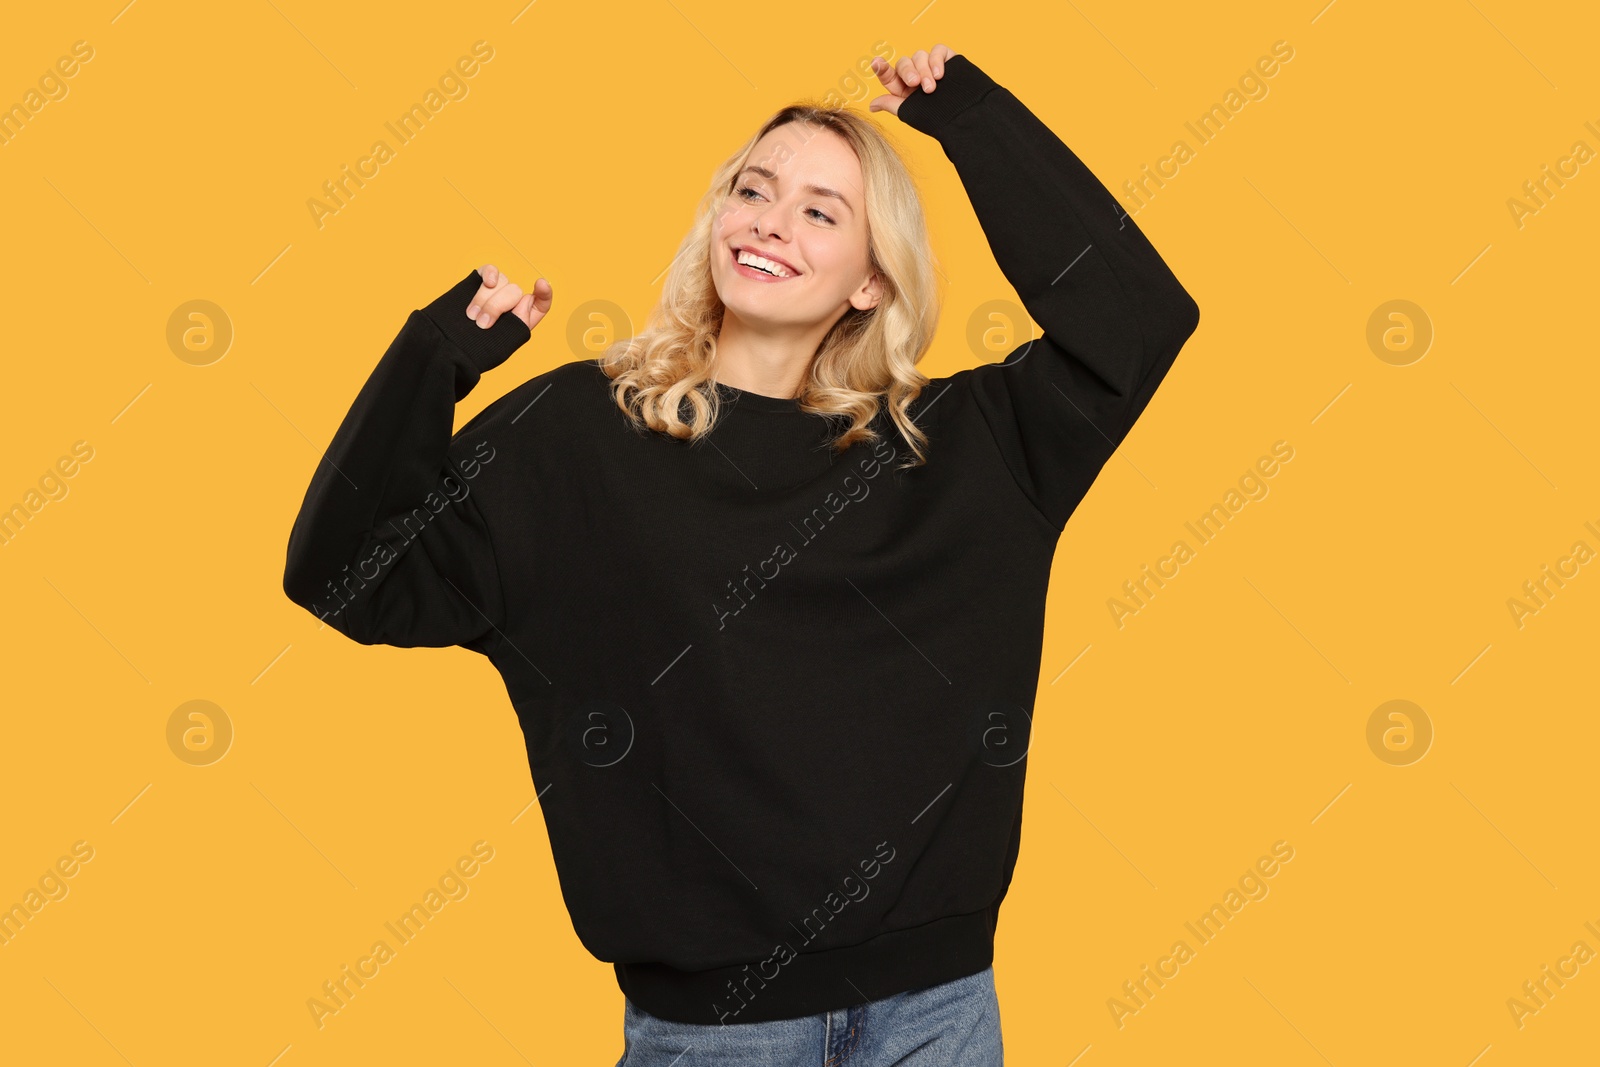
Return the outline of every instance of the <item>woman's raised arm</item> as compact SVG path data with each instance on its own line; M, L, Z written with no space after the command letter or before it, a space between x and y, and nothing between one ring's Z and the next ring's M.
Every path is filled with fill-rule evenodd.
M467 317L468 304L483 297L490 276L475 270L432 303L413 311L363 386L316 469L289 537L283 587L288 597L358 643L440 647L459 644L485 654L504 630L505 610L491 532L472 486L485 465L495 461L495 442L477 431L502 402L491 404L457 434L451 435L455 405L478 383L481 374L502 363L530 337L531 327L523 318L530 299L522 296L513 314L507 299L485 299L495 316L487 329ZM548 288L541 297L548 309Z
M1199 307L1116 199L1048 126L962 54L942 58L943 72L931 93L913 87L895 112L907 124L937 139L956 169L999 267L1044 335L1020 346L1004 360L962 373L1022 489L1058 531L1140 415L1199 321Z

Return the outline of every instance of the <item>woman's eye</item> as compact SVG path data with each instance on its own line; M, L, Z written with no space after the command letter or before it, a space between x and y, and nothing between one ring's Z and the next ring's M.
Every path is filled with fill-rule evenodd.
M734 194L742 199L749 200L744 194L749 193L759 197L760 193L750 187L738 187ZM813 213L822 221L832 224L835 220L819 209L812 208L807 210Z

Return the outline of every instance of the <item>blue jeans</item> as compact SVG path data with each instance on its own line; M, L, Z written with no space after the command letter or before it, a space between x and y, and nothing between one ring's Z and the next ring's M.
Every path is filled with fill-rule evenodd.
M967 977L856 1006L793 1019L764 1022L702 1025L676 1022L649 1015L625 998L624 1028L625 1050L618 1067L869 1067L1002 1067L1003 1057L999 1012L992 966Z

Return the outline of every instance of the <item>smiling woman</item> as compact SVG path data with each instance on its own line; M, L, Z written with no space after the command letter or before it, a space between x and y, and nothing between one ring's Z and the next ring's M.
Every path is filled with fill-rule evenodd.
M619 406L640 426L693 442L709 433L720 411L716 382L765 397L793 397L806 412L840 417L842 428L832 442L836 454L879 435L872 425L884 408L911 446L909 464L919 463L926 438L905 412L928 379L915 368L936 331L939 311L932 250L917 189L895 146L871 120L846 107L796 103L779 110L719 166L672 264L650 326L634 337L618 342L599 359Z
M1003 1052L993 966L996 923L1019 857L1026 760L996 739L1030 718L1039 683L1047 585L1062 530L1198 326L1198 306L1107 189L1043 122L971 61L941 45L878 72L888 92L870 105L936 141L955 169L1000 268L1043 331L1005 359L930 380L917 371L939 319L935 275L920 197L893 145L867 115L801 103L779 110L718 167L645 330L596 358L567 361L522 382L452 432L458 402L526 342L553 305L546 278L524 291L487 264L406 319L326 449L290 535L283 588L313 611L331 582L345 595L327 624L362 644L461 646L488 657L505 680L573 928L590 953L611 965L624 1000L624 1067L736 1063L778 1067L1000 1064ZM482 447L492 449L467 494L447 501L406 540L394 528ZM867 841L893 843L868 895L835 892ZM627 725L625 745L603 751L594 712ZM346 578L381 544L387 565L361 583Z

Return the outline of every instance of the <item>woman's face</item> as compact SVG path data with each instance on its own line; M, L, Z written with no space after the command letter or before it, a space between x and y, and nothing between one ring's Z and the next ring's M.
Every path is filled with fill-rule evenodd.
M870 271L862 172L853 148L834 131L793 122L769 131L754 147L713 229L712 271L715 288L727 310L752 326L830 327L851 306L864 310L877 305L881 286ZM784 278L738 262L740 249L775 262Z

